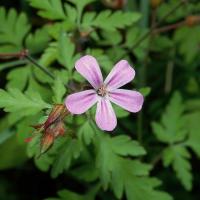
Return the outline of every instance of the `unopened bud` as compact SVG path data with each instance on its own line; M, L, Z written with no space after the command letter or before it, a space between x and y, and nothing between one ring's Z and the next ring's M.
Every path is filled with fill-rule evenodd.
M151 7L155 9L156 8L162 3L162 0L151 0L150 5L151 3Z
M185 24L188 26L194 26L200 23L200 16L190 15L192 16L187 16L185 20Z

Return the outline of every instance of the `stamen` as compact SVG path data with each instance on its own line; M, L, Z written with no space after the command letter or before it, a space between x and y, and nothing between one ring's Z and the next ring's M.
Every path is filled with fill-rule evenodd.
M107 86L103 85L97 90L97 93L98 95L103 97L106 96L107 92L106 87Z

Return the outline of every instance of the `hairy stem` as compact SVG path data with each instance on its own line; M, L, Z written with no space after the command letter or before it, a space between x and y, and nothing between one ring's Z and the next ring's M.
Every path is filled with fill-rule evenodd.
M33 58L29 55L25 55L25 58L35 65L37 67L46 74L53 79L55 79L55 77L51 72L41 65Z

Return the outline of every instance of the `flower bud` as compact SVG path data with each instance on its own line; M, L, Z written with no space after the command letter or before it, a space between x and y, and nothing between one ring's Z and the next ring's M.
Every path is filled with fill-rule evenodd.
M151 0L150 5L151 3L151 7L155 9L156 8L162 3L162 0Z
M187 16L185 20L185 24L188 26L192 26L196 25L200 23L200 16L190 15L191 16Z
M65 132L64 123L64 119L69 113L69 112L65 106L66 105L60 104L55 104L46 121L42 124L34 125L33 127L37 130L33 133L41 133L40 149L40 153L39 156L49 150L50 148L53 144L55 139L60 136L63 136ZM30 142L32 138L32 137L25 139L26 142Z

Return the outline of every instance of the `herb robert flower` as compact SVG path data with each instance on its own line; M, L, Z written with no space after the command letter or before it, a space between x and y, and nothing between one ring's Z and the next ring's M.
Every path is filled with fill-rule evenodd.
M95 104L97 103L97 106L95 119L97 124L100 129L108 131L112 131L117 125L117 121L115 113L111 104L111 102L117 105L130 112L137 112L141 110L143 103L144 99L141 93L134 91L123 89L118 89L122 86L128 83L133 79L135 75L135 71L129 64L126 60L122 60L117 63L113 68L105 80L103 82L103 77L99 66L95 58L89 55L81 57L75 64L75 69L90 83L93 88L85 91L75 93L68 96L65 101L65 105L70 112L74 114L81 114L85 112Z

